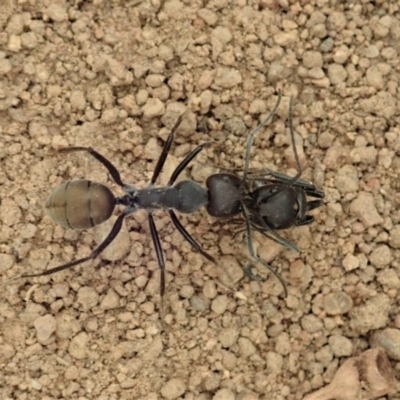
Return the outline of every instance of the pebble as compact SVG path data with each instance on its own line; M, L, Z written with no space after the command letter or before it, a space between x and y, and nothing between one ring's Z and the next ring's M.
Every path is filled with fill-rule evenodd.
M298 36L297 31L292 30L294 31L286 32L280 32L274 35L273 38L276 44L283 47L288 46L297 42L298 38Z
M86 100L84 92L81 90L73 90L71 93L70 97L70 101L72 109L77 110L81 110L81 111L85 110L86 106Z
M225 295L218 295L211 303L211 310L215 312L216 314L221 315L226 311L228 304L228 297Z
M314 274L312 269L309 265L304 263L300 258L291 263L289 272L290 276L290 283L295 286L304 289L311 283Z
M243 268L237 261L236 257L230 256L222 256L219 261L218 264L220 268L218 270L219 274L219 278L222 284L230 287L234 286L243 278L244 274Z
M400 249L400 225L396 225L390 230L389 239L389 245L394 248L396 249Z
M323 329L323 324L321 320L314 315L310 314L309 315L305 315L301 320L301 327L310 333L314 333Z
M400 361L400 330L392 328L385 328L385 329L374 332L371 337L370 342L371 347L379 347L384 349L388 356L390 358L397 361Z
M171 400L176 399L184 394L186 390L186 385L184 381L180 379L176 378L173 378L168 381L161 389L161 393L163 397L169 400Z
M345 165L340 168L335 176L335 186L339 191L339 192L343 194L357 192L359 188L359 182L357 169L352 165Z
M351 54L351 52L347 45L342 45L338 47L333 56L333 59L335 63L340 64L345 64L350 56Z
M101 309L106 310L118 308L120 305L120 300L119 296L113 289L109 289L107 293L102 300L100 305Z
M203 286L203 293L206 298L213 299L217 296L217 291L216 284L211 280L209 280L205 282ZM213 307L211 304L211 308Z
M196 295L193 295L190 299L190 303L192 308L197 311L203 312L207 310L208 306L206 301L202 298Z
M379 294L374 297L366 301L365 304L353 308L350 312L350 327L358 334L365 334L370 331L378 329L386 326L389 317L390 301L389 297L384 294Z
M371 193L362 191L360 192L355 200L353 200L350 206L350 212L354 215L358 217L365 226L369 227L383 223L383 219L378 212L375 206L374 201L373 195Z
M245 358L249 357L255 354L256 352L256 348L252 342L247 338L239 338L238 343L240 351L241 356Z
M216 25L218 21L218 17L217 14L210 10L206 8L205 8L198 10L198 16L203 19L205 23L211 26L215 26Z
M343 266L346 271L351 271L358 268L360 264L360 262L358 258L352 254L350 254L350 253L346 255L343 260L342 263Z
M335 357L348 357L352 355L354 347L350 339L347 338L341 335L333 335L329 337L328 342L331 349Z
M96 290L92 287L85 286L87 287L81 287L78 292L77 295L77 301L81 304L84 311L87 311L91 309L97 305L99 301L99 295Z
M89 339L89 335L85 332L80 332L71 340L69 346L68 350L71 356L75 358L80 360L86 358L87 356L87 346Z
M215 373L209 373L205 378L202 383L204 390L210 392L210 391L214 391L219 388L221 380L221 378L219 374Z
M56 2L55 2L51 4L50 4L48 8L46 9L45 14L51 19L56 22L61 22L67 19L68 17L66 8L65 4Z
M233 37L231 31L226 27L222 26L218 26L212 31L211 35L216 38L224 45L228 44L232 39Z
M121 229L117 236L115 238L110 244L101 254L102 259L110 261L116 261L124 259L129 252L131 248L131 240L125 221L123 221ZM108 220L99 225L94 228L94 234L95 240L98 245L104 240L111 231L114 224L118 216L112 215Z
M34 326L36 330L36 334L38 342L42 344L45 344L53 333L55 332L56 328L56 320L53 315L48 314L37 318L34 322Z
M371 264L378 268L383 268L387 266L391 263L393 256L392 258L392 253L390 249L387 245L383 244L382 245L378 245L371 253L369 256L369 261L370 259Z
M353 301L351 297L347 293L343 292L336 292L327 294L324 298L324 309L327 314L332 315L341 315L349 312L353 307Z
M275 352L269 351L268 351L266 355L266 364L267 368L266 369L267 373L271 374L275 373L279 373L282 371L283 365L283 356Z
M345 68L341 65L336 63L333 63L328 66L328 76L331 84L334 85L339 85L339 84L344 82L347 78L348 74Z
M378 90L382 90L385 86L385 83L384 78L378 66L372 65L374 66L369 67L366 72L366 80L369 86L371 86Z
M370 59L375 58L379 56L379 50L377 46L375 45L370 45L366 47L365 52L365 56Z
M214 81L216 85L224 89L232 88L236 86L242 82L242 77L239 71L238 70L233 68L219 67L218 69L217 67L215 78L214 76Z
M311 69L316 67L321 68L323 65L323 61L321 53L320 53L316 51L305 51L303 55L303 64L306 68Z
M9 269L14 265L14 257L8 254L2 253L0 253L0 273L3 273Z
M221 389L213 396L212 400L235 400L235 395L231 390L224 388L225 389Z
M148 120L161 116L165 113L165 106L163 102L160 99L156 98L149 98L146 103L142 108L144 118Z
M0 75L4 75L11 71L12 67L12 66L11 62L7 59L0 59Z
M238 338L239 334L238 330L233 328L226 328L228 329L224 329L218 336L218 339L220 343L223 348L229 348L233 346L236 342Z

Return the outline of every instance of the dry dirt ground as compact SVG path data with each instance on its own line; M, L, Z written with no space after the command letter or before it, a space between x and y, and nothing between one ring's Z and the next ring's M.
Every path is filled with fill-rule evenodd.
M90 1L0 0L0 271L3 284L0 293L0 399L192 399L211 400L300 399L330 382L341 363L369 348L383 346L398 379L400 375L400 213L399 209L400 125L400 9L398 1L279 0L96 0ZM214 265L192 250L175 229L165 211L154 212L168 266L164 332L160 320L159 271L144 211L129 217L119 237L99 259L51 276L8 281L18 275L37 272L88 255L110 228L111 222L85 231L65 230L44 215L43 203L53 188L70 179L85 178L108 184L117 195L122 193L99 163L84 153L59 154L56 150L68 146L92 146L118 166L124 181L142 187L148 183L165 139L178 116L186 111L159 183L165 185L178 162L200 143L212 142L188 167L187 176L203 185L208 176L224 168L243 168L246 136L274 106L278 89L283 91L282 103L272 123L257 135L252 151L252 169L271 168L294 175L296 171L287 126L289 97L295 96L294 123L304 177L327 193L322 207L312 212L316 221L310 226L291 228L281 234L301 248L299 253L287 250L258 234L253 234L256 252L284 277L290 295L285 300L281 285L262 265L252 263L262 281L251 281L242 268L250 263L244 237L228 221L216 222L203 210L180 218L184 226L218 262ZM383 398L400 399L396 392ZM338 398L348 399L345 388ZM149 270L154 271L148 285Z

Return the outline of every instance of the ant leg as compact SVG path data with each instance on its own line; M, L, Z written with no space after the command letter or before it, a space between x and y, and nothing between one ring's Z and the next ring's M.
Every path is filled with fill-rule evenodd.
M242 180L245 181L246 179L249 167L250 159L251 148L254 141L254 138L257 132L266 125L267 125L272 118L275 114L278 107L280 103L282 95L281 91L279 91L278 95L278 99L276 104L274 108L266 118L250 133L247 140L245 158L245 163L243 171L243 175Z
M287 249L299 252L299 250L297 246L286 239L282 237L272 229L266 225L264 220L260 219L261 223L261 226L258 225L254 223L252 223L252 227L264 236L275 241L284 247L288 248Z
M172 174L168 183L167 186L169 186L173 185L176 180L181 173L187 166L198 154L201 150L209 144L209 142L207 142L197 147L182 160L176 168Z
M150 185L154 184L160 173L164 165L171 147L174 138L174 134L176 130L180 124L182 120L183 116L180 116L174 125L163 147L162 153L161 154L158 160L151 179L150 184Z
M157 258L160 269L160 287L161 309L161 313L162 321L164 321L164 305L165 283L165 264L163 252L160 241L159 237L154 221L153 215L149 211L148 216L149 224L151 236L154 246L156 253Z
M34 274L30 274L22 275L13 279L27 278L44 276L49 275L73 267L89 260L94 259L115 239L121 229L125 214L121 214L117 219L112 228L110 232L102 243L88 256L62 265L57 267L52 268L41 273Z
M169 210L169 213L172 221L175 226L187 242L188 241L192 246L192 247L200 253L210 261L214 263L215 264L216 263L214 258L201 248L201 247L187 231L181 223L177 217L173 210Z
M67 148L61 149L58 151L63 152L84 151L90 154L102 164L108 171L112 177L116 184L117 184L121 187L125 186L120 177L120 174L116 167L107 159L99 153L92 148L90 147L69 147Z
M255 281L262 281L262 278L258 275L254 274L252 270L252 265L250 264L246 265L248 266L243 266L244 272L248 277L250 280Z
M288 293L286 284L278 272L276 272L273 268L260 258L257 256L254 250L251 234L251 222L246 208L243 204L243 213L245 218L246 224L246 231L247 245L250 256L254 258L257 261L264 266L278 279L282 286L284 290L284 297L287 297Z

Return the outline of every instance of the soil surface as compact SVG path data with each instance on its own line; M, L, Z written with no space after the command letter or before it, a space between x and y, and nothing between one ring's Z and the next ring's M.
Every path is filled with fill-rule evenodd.
M396 374L400 378L400 183L400 7L398 1L258 0L94 0L90 1L2 0L0 8L0 271L0 399L98 399L299 400L331 382L340 364L370 348L383 347ZM297 170L289 133L289 98L294 97L293 126L304 178L326 193L323 206L310 212L315 222L280 232L283 237L298 246L299 252L287 249L255 231L252 237L256 253L285 279L289 295L284 299L282 286L269 270L249 256L242 222L219 221L209 216L204 208L190 215L178 215L184 227L217 261L215 265L194 250L175 229L166 210L153 212L165 255L167 272L163 327L160 316L160 274L145 210L126 218L121 234L97 259L50 276L12 280L20 275L36 273L89 255L110 230L120 209L105 223L89 230L66 230L46 216L43 207L47 196L63 182L82 178L104 183L119 197L123 193L100 163L84 152L58 153L67 146L92 146L119 169L123 181L142 189L148 184L165 140L179 116L184 114L158 185L166 185L175 167L197 145L210 142L181 175L204 185L208 176L224 169L243 169L247 136L275 106L279 89L283 99L271 123L257 133L251 153L251 169L259 173L268 168L294 176ZM248 265L262 280L252 280L243 272ZM396 390L385 399L400 399Z

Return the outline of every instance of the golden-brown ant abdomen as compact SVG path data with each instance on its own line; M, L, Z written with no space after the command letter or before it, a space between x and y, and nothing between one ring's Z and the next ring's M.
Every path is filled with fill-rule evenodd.
M99 224L109 219L115 207L116 202L115 197L109 188L102 184L87 180L73 180L65 183L56 188L47 199L45 203L45 209L50 218L63 227L74 229L87 229Z

